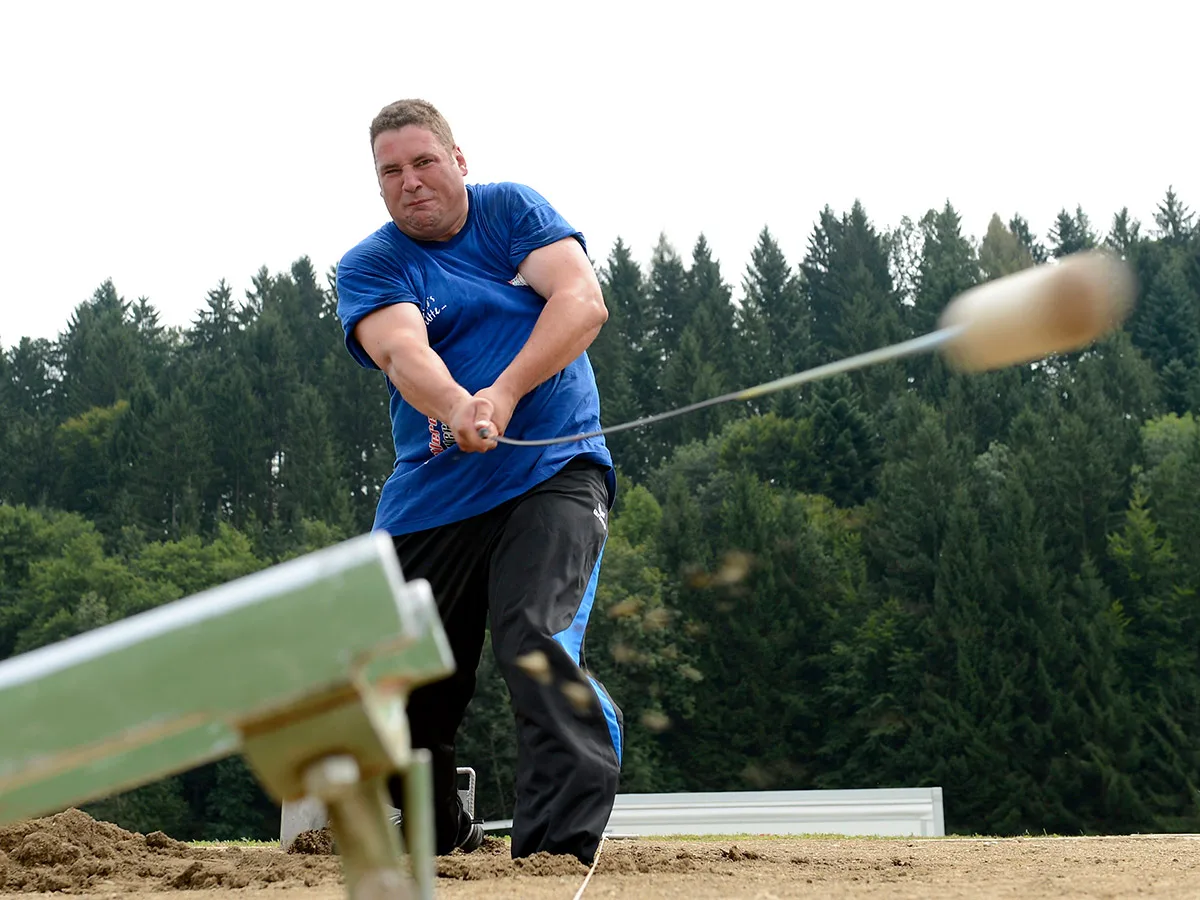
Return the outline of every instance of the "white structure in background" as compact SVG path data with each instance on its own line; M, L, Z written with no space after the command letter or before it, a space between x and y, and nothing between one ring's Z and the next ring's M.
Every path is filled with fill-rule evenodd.
M838 834L852 836L936 837L945 835L942 787L880 789L639 794L618 794L605 832L613 837L683 835L762 835ZM285 849L301 831L324 827L325 809L317 802L308 800L285 806L280 839ZM512 828L512 819L484 822L485 831L506 831Z
M840 834L850 836L944 836L945 830L941 787L918 788L800 791L721 792L680 794L618 794L606 831L613 835L798 834Z

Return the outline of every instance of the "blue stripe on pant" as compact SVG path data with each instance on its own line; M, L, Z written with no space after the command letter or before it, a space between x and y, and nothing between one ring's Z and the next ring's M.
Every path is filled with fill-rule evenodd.
M580 655L589 617L594 604L599 575L604 552L603 546L598 556L579 607L573 620L567 628L552 637L566 650L575 664L580 665ZM589 681L598 698L606 720L618 762L622 761L622 744L620 727L614 705L606 692L595 679L589 676Z

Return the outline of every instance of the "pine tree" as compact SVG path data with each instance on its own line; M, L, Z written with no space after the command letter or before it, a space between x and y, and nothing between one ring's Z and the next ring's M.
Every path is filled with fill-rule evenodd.
M285 529L295 529L304 518L316 519L338 529L348 529L350 524L349 490L341 476L341 468L335 459L326 405L321 395L314 387L303 385L297 388L288 418L286 435L283 441L279 477L281 489L279 518Z
M807 407L811 412L812 449L821 461L821 476L813 491L828 497L839 506L848 507L864 503L875 494L875 484L881 459L876 432L869 417L861 408L861 401L848 378L841 377L816 385Z
M904 332L900 320L901 305L893 287L887 243L870 222L862 205L856 202L850 211L839 219L828 206L823 210L809 242L808 251L801 265L805 295L812 315L814 362L822 363L883 347L900 339ZM853 374L854 385L863 395L869 410L876 409L904 388L904 368L898 364L884 364Z
M616 328L609 323L601 333L605 340L622 343L628 350L628 379L631 403L640 415L658 408L658 394L665 351L663 330L664 292L674 290L682 285L682 279L676 280L678 273L672 266L669 274L661 268L657 275L658 287L654 290L624 243L618 238L602 276L606 299L617 318ZM664 260L671 255L663 235L659 243L659 258ZM611 391L619 398L624 389L618 380L613 380Z
M255 300L253 305L262 305L263 312L247 327L244 346L247 352L246 370L251 392L257 400L261 418L253 423L261 451L250 460L254 467L249 474L249 497L252 501L251 511L260 525L266 526L281 519L279 474L283 463L283 452L298 385L302 382L297 350L289 330L276 307L274 296L269 292Z
M118 295L111 279L97 288L91 299L78 307L59 342L58 362L61 367L61 387L62 407L67 415L78 415L93 407L107 407L127 397L136 385L150 383L144 362L144 336L132 320L129 303Z
M810 354L810 317L797 275L787 262L781 249L765 226L760 233L743 279L744 296L737 314L737 344L741 361L741 384L746 387L782 377L806 367Z
M1035 825L1060 832L1082 828L1081 804L1097 804L1111 813L1115 805L1094 796L1079 796L1084 777L1098 787L1117 773L1098 770L1122 753L1123 746L1105 747L1101 740L1115 735L1096 732L1085 723L1096 700L1108 701L1119 669L1113 652L1112 625L1103 595L1086 607L1064 589L1063 570L1052 565L1039 510L1008 450L999 445L976 459L969 496L962 493L945 542L926 639L932 651L927 670L936 673L925 686L939 698L932 706L955 725L956 734L940 734L953 747L970 747L958 766L944 768L939 746L914 741L913 756L935 761L924 776L941 783L966 773L967 783L986 783L983 795L973 795L956 826L993 833L1018 833Z
M732 389L731 379L738 376L740 367L735 348L735 310L732 300L732 291L722 275L719 263L713 259L706 239L701 234L693 249L692 265L687 273L686 282L692 316L687 323L695 332L705 358L722 374L722 380Z
M220 437L212 442L213 458L217 473L206 490L205 509L210 510L213 521L226 521L241 529L258 516L259 498L270 489L264 478L265 461L269 455L268 437L263 430L263 402L255 392L245 352L234 352L225 357L219 356L205 361L200 376L208 386L197 408L207 434Z
M239 327L237 319L238 313L237 306L232 297L232 291L223 278L214 289L208 292L206 299L206 308L199 311L189 331L192 346L204 349L212 349L220 353L228 353L231 348L231 339Z
M1191 734L1200 724L1200 702L1196 691L1200 651L1193 636L1200 619L1195 612L1196 587L1184 585L1171 541L1160 536L1148 509L1146 493L1134 490L1123 529L1110 536L1110 552L1118 566L1118 589L1126 621L1123 661L1140 712L1141 742L1148 750L1139 774L1139 792L1153 812L1156 827L1169 831L1194 828L1200 817L1200 753Z
M1197 224L1195 213L1185 205L1170 186L1163 200L1157 207L1154 218L1157 226L1159 240L1170 246L1187 248L1195 245L1200 236L1200 228Z
M940 211L929 210L922 219L920 225L923 241L914 308L911 312L913 333L922 334L934 330L938 317L954 297L977 284L980 279L980 267L975 249L971 241L961 233L961 218L948 201Z
M702 327L690 325L683 332L678 348L670 355L664 367L662 386L663 400L669 410L725 394L729 390L722 373L706 352L701 335ZM656 435L669 449L694 440L699 440L719 430L731 415L728 405L717 405L652 426Z
M913 306L907 310L910 331L914 334L925 334L936 330L941 313L954 298L980 282L980 266L973 243L961 233L961 219L948 201L940 211L929 210L921 220L922 252L918 270ZM933 355L910 359L907 364L910 379L926 398L934 399L945 395L950 375L940 356Z
M1034 258L1028 245L1010 229L1005 227L998 214L993 214L989 222L986 234L980 245L978 256L984 280L991 280L1034 266Z
M1078 252L1095 248L1098 243L1097 238L1092 229L1088 218L1079 205L1073 215L1062 209L1057 216L1050 233L1051 253L1056 259Z
M915 304L921 266L923 237L918 226L909 215L901 216L900 224L888 234L886 240L889 257L889 261L896 297L901 306L902 317L907 321Z
M1189 268L1193 260L1186 249L1157 242L1139 247L1133 257L1142 295L1128 325L1135 344L1166 379L1170 391L1169 402L1173 411L1182 412L1188 408L1194 382L1200 375L1197 370L1200 365L1200 296L1189 281Z
M688 275L681 258L663 234L652 254L648 283L646 320L657 323L656 340L650 345L657 358L641 353L632 382L636 394L646 413L657 413L701 398L698 392L708 389L719 376L714 367L705 365L698 336L694 329L685 337L693 312L691 305L694 295L689 291ZM678 442L699 431L697 424L677 421L643 429L638 435L640 452L649 468L658 465Z
M141 358L140 363L145 376L144 384L157 385L166 377L166 372L176 358L179 342L179 334L177 329L167 329L161 324L158 311L146 297L140 297L131 307L129 321L138 339L138 346Z
M200 534L211 522L214 511L205 507L205 498L217 473L213 465L215 433L204 427L204 422L196 413L198 404L189 384L173 390L162 400L153 394L138 396L132 407L137 413L128 419L130 443L137 446L136 479L133 488L140 512L137 522L152 539L177 539L184 536Z
M657 324L658 339L656 349L666 356L674 348L678 347L684 330L691 321L693 311L692 302L695 296L689 291L687 272L681 257L663 233L653 251L650 263L647 320Z
M827 206L809 242L809 251L801 267L813 316L814 338L822 361L862 352L885 344L899 334L898 306L893 290L887 250L883 240L871 224L861 204L855 203L851 211L838 219Z
M55 456L53 442L61 399L53 373L55 365L53 347L47 340L23 339L5 353L7 376L0 384L0 407L4 412L7 443L4 449L4 466L0 473L0 500L41 506L49 502L56 478Z
M1105 245L1122 257L1128 259L1141 241L1140 228L1140 222L1131 218L1127 207L1123 207L1115 216L1109 234L1105 239Z
M1034 264L1044 264L1049 258L1049 252L1034 236L1026 220L1018 214L1009 220L1009 229L1029 253Z
M290 329L297 359L302 363L300 370L303 382L321 387L320 363L331 350L344 349L341 327L334 314L335 308L329 301L326 290L318 284L316 274L308 257L302 257L290 266L290 277L276 279L276 291L280 293L279 305L285 321Z
M1074 395L1065 403L1052 400L1046 412L1023 411L1014 419L1009 442L1018 456L1024 482L1031 494L1038 497L1048 536L1048 551L1055 566L1071 573L1079 570L1085 558L1103 559L1107 534L1121 513L1134 447L1119 440L1124 424L1109 402L1076 382Z
M1140 712L1126 685L1121 658L1127 622L1119 601L1115 600L1092 561L1088 558L1064 598L1063 623L1069 626L1079 662L1073 666L1070 658L1064 660L1063 672L1070 674L1064 679L1078 699L1078 713L1070 723L1075 740L1087 748L1081 759L1063 761L1076 763L1078 774L1075 802L1082 829L1091 833L1108 834L1135 832L1154 817L1140 788L1138 774L1144 764L1147 748L1139 741Z
M870 505L870 516L864 535L864 546L874 567L874 580L885 596L897 598L910 609L923 609L932 598L937 563L945 536L947 508L945 500L961 481L968 449L963 435L949 441L941 418L933 408L910 397L898 404L894 416L883 427L884 462L880 471L878 493Z

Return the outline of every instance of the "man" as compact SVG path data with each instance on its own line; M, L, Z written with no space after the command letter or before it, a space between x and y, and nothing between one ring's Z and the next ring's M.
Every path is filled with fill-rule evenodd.
M433 752L438 853L479 847L483 830L464 813L456 789L455 736L475 687L475 674L489 617L495 656L511 695L518 740L512 856L565 852L590 865L612 807L618 780L624 724L620 712L601 684L581 668L582 642L594 595L616 485L609 453L601 438L530 449L496 442L494 435L533 438L577 434L599 428L599 403L594 375L585 352L608 316L582 237L537 192L518 184L467 185L467 164L443 116L424 100L401 100L382 109L369 128L377 179L391 221L346 253L337 269L338 308L349 352L361 364L387 373L396 467L382 489L374 527L391 533L405 577L430 581L458 668L452 678L415 690L408 705L412 742ZM401 809L402 795L393 784L393 803Z

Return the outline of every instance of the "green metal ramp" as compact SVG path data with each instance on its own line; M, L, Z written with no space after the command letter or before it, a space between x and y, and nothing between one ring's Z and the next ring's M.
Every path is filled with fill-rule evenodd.
M375 532L70 639L0 662L0 824L46 815L241 752L268 794L282 805L311 797L326 805L339 847L350 897L432 898L434 873L430 774L425 753L411 750L404 707L411 689L452 673L453 659L427 582L404 582L389 537ZM402 773L410 815L405 824L405 845L389 820L385 781L392 772Z

